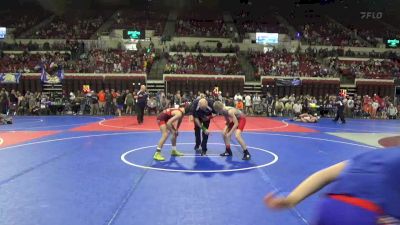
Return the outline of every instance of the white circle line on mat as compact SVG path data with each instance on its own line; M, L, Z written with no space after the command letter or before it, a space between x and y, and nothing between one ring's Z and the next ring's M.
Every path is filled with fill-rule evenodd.
M158 171L171 172L194 173L219 173L234 172L243 171L261 168L264 167L269 166L277 162L279 158L276 154L270 151L263 149L254 147L246 146L250 149L253 149L261 151L266 153L272 155L274 159L270 162L260 165L248 167L233 169L211 170L205 170L175 169L161 168L149 166L140 165L129 161L126 158L126 156L133 152L145 149L151 148L155 148L157 146L155 145L153 146L146 146L133 149L126 152L121 155L121 160L128 165L143 169L154 170ZM208 143L208 145L224 145L226 144L218 143ZM193 143L178 143L178 145L191 145L195 143ZM231 146L240 146L241 145L237 145L231 144ZM201 156L204 157L208 157L206 156Z

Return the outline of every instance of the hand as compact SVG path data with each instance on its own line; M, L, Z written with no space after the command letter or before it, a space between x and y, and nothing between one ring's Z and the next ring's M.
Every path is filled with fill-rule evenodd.
M206 129L202 132L204 132L204 134L209 135L209 133L208 129Z
M377 222L378 222L379 225L398 225L400 222L400 221L394 218L387 216L383 216L379 218Z
M176 130L174 134L176 138L177 137L178 137L179 134L177 130Z
M264 204L268 207L272 209L281 209L290 208L292 207L287 198L285 197L278 197L274 196L274 193L270 193L264 197Z

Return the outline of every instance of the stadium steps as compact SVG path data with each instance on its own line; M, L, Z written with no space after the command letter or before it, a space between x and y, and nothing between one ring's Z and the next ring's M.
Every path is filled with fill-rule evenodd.
M107 34L108 36L110 28L117 17L117 15L119 11L117 11L112 14L99 28L90 38L91 39L98 39L96 38L100 35Z
M51 93L59 95L62 95L63 93L63 87L61 83L59 84L48 84L44 83L42 86L42 93L49 95Z
M262 89L261 82L257 82L251 81L253 82L245 82L244 89L244 94L253 94L257 93L261 94L262 93Z
M254 81L255 79L254 75L255 73L254 68L251 64L247 58L247 57L246 53L239 53L238 55L238 59L242 69L245 74L246 80L249 81Z
M295 37L297 32L295 28L283 17L277 14L275 15L274 15L276 19L288 29L289 33L288 35L291 37Z
M351 78L347 76L342 75L341 74L340 79L341 84L347 85L354 84L355 82L355 78L353 78L355 77Z
M233 38L235 37L235 34L239 34L238 30L230 13L230 12L225 11L224 13L223 11L223 18L224 22L228 28L229 31L231 27L232 29L232 33L230 33L230 37Z
M163 80L147 80L147 88L148 92L152 93L156 93L160 91L164 91L165 89L165 85Z
M342 89L345 90L346 90L348 95L353 96L357 93L357 89L355 84L341 84L340 87L341 91Z
M168 60L163 57L159 58L161 59L155 60L155 61L152 66L149 74L148 75L148 79L155 80L162 80L165 66Z
M343 25L332 18L326 15L324 16L330 21L334 23L340 27L344 30L350 33L352 33L352 31ZM372 48L375 46L373 46L367 41L360 37L361 36L356 35L357 40L358 40L362 43L368 44L367 45L367 46Z
M173 37L175 34L175 26L177 18L177 12L173 11L171 11L168 16L168 19L165 25L163 35L165 37Z
M26 38L28 37L41 28L45 26L51 22L55 17L55 15L53 15L45 19L41 22L35 26L34 26L22 33L16 38Z

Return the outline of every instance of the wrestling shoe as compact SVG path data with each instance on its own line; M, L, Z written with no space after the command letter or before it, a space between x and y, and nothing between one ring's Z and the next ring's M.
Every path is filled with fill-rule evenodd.
M171 156L179 156L177 157L181 156L185 156L184 155L183 153L178 151L179 150L172 150L171 152Z
M207 151L201 151L201 156L207 156Z
M226 150L225 152L220 154L220 156L225 156L223 157L228 156L232 156L232 151L230 151Z
M244 152L244 154L242 160L250 160L251 158L251 156L249 152Z
M159 161L164 161L165 159L165 157L160 153L162 152L156 152L153 157L154 160Z
M196 152L196 153L200 152L200 148L197 144L194 148L194 149Z

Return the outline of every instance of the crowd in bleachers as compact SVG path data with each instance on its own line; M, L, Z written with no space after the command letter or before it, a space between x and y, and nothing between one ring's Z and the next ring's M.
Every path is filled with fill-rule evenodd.
M379 47L378 44L383 42L384 39L389 38L399 38L400 33L399 32L388 27L385 24L378 20L361 20L350 18L337 18L338 21L360 37L369 43L373 47Z
M377 79L391 79L400 77L400 63L389 59L375 59L369 58L371 59L361 61L359 60L341 60L337 58L333 58L335 59L331 59L331 65L341 73L342 75L356 78Z
M111 27L113 29L127 29L150 30L154 30L156 36L162 35L164 29L166 18L167 17L165 13L159 12L147 11L125 10L121 12L118 12L114 21Z
M343 27L333 22L320 20L318 23L312 22L314 23L308 23L300 27L302 35L301 38L307 43L313 45L341 46L365 47L369 45L359 40L355 32L350 32Z
M41 44L34 42L31 41L27 43L17 42L12 43L0 42L0 51L71 51L84 50L84 43L76 40L67 40L64 42L65 41L59 42L53 42L51 45L49 42L41 43Z
M33 34L32 34L31 38L50 39L90 39L92 35L96 33L96 32L105 21L110 15L110 13L105 12L98 14L94 12L69 12L62 16L57 16L48 24L38 30Z
M225 75L227 74L232 75L243 74L240 64L236 55L226 55L225 57L209 56L205 56L201 54L195 55L190 54L186 55L176 54L168 57L168 61L164 69L164 73L181 74L200 74L221 75Z
M265 32L272 33L276 33L287 34L288 31L284 24L280 23L272 14L268 13L261 15L252 15L251 13L244 11L240 11L234 15L234 21L237 28L239 32L242 37L247 33Z
M17 72L28 73L39 72L42 65L44 66L53 63L58 65L62 65L66 63L70 58L70 54L66 53L61 53L57 52L53 53L32 53L24 52L20 54L13 54L15 53L7 54L3 54L0 59L0 70L2 73L6 72L10 72L12 73Z
M190 52L194 52L203 53L201 52L210 53L236 53L240 50L238 45L234 45L230 44L229 46L223 47L222 43L218 42L215 47L206 46L202 46L198 41L194 46L190 47L184 42L179 42L178 44L174 44L170 46L169 51L172 52L185 52L183 53Z
M225 24L221 14L217 12L212 12L208 10L203 11L200 10L196 11L187 12L176 20L175 32L177 36L184 36L207 37L229 37L233 32L233 27L229 27Z
M42 20L50 15L51 14L41 9L28 10L22 9L21 10L13 11L7 11L0 14L0 24L3 26L10 28L14 28L14 37L18 37L21 33L27 30L40 23Z
M178 36L185 36L208 37L228 37L231 32L232 32L223 21L222 19L210 20L193 19L183 20L181 19L177 21L176 28L176 32Z
M49 65L52 63L62 67L65 72L92 73L148 73L153 63L154 53L147 53L145 49L142 49L138 51L114 50L107 50L92 49L88 53L80 55L77 59L72 59L70 52L34 53L24 52L19 54L15 53L0 54L0 72L19 72L28 73L39 72L42 65Z
M65 66L65 71L68 72L93 73L148 73L151 67L153 62L154 54L152 53L148 54L144 49L137 51L115 50L108 50L92 49L86 54L82 56L79 60L68 62Z
M274 76L309 77L326 77L335 75L334 71L329 67L317 61L316 57L313 56L306 53L291 53L284 49L280 50L275 49L267 53L257 52L249 52L250 60L255 70L256 76L260 76L267 75Z

